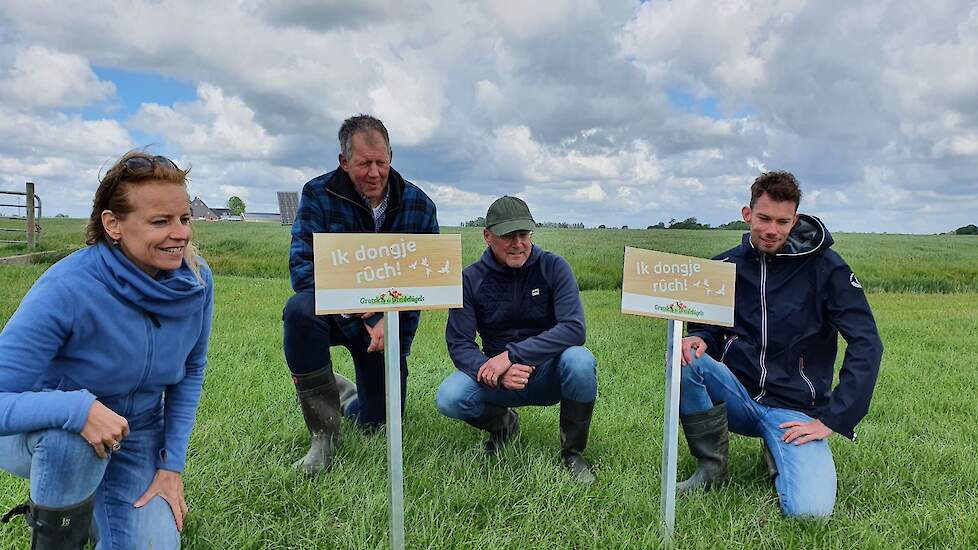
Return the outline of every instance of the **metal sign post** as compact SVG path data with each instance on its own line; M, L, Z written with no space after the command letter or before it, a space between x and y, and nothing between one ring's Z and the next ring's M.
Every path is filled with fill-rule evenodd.
M386 407L386 414L388 454L390 530L390 547L395 550L400 550L405 547L404 528L403 456L402 449L401 384L399 324L399 311L387 311L384 315L384 336Z
M462 308L462 267L461 234L317 233L313 235L316 314L384 312L384 342L387 444L388 450L390 548L398 550L405 548L401 364L399 311Z
M625 246L623 263L622 313L655 317L668 319L668 333L665 357L665 386L663 439L661 473L660 529L665 547L672 547L675 522L682 340L683 321L733 327L736 280L736 269L734 264Z
M678 440L681 364L683 321L671 319L668 323L668 338L665 356L665 402L663 444L662 451L660 515L662 539L668 547L672 544L675 519L677 472Z

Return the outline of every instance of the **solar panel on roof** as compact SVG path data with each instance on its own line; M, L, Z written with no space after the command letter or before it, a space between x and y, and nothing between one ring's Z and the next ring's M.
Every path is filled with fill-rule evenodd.
M298 192L277 192L278 202L282 225L292 225L296 217L297 207L298 209L299 196Z

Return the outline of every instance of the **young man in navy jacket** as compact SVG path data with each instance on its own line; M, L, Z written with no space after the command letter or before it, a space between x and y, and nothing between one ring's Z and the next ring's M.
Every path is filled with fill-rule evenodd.
M597 389L596 359L585 346L585 319L577 282L568 263L558 255L543 250L531 243L535 223L526 204L516 197L505 196L493 202L487 213L484 233L487 249L481 258L463 271L463 308L450 310L446 333L447 346L457 370L443 381L437 392L436 403L441 412L490 433L484 447L487 454L493 454L519 431L519 415L509 407L560 404L560 436L562 461L574 479L583 483L593 483L595 478L582 454L586 446ZM482 340L482 350L476 343L477 331Z
M715 257L737 265L735 320L733 328L690 324L683 346L680 417L691 453L698 461L697 471L679 486L680 491L717 486L727 480L728 428L738 434L762 438L765 457L785 515L797 517L823 517L832 514L836 495L836 473L827 438L834 432L854 440L854 428L868 411L882 356L882 343L862 286L848 265L831 247L834 240L818 218L796 212L802 194L793 174L778 171L761 174L752 184L750 205L741 212L750 229L740 245ZM847 344L837 386L832 388L838 336L840 332Z

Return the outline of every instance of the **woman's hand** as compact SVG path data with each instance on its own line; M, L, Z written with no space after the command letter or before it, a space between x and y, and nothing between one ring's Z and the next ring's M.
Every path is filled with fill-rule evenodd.
M121 446L121 442L129 433L129 428L127 420L96 400L90 408L86 422L81 432L81 436L92 446L96 454L101 458L106 458L109 451L117 451Z
M169 504L175 520L178 531L182 531L183 522L188 512L188 508L184 496L184 487L180 473L161 469L157 471L153 481L145 493L134 503L134 507L139 508L143 506L156 496L160 496Z

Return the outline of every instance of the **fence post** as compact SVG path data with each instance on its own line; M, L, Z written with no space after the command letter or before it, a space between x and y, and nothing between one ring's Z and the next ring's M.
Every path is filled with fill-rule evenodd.
M35 191L33 182L26 182L26 199L25 203L26 215L26 239L28 248L34 248L36 245L36 228L35 209L34 205L35 199Z

